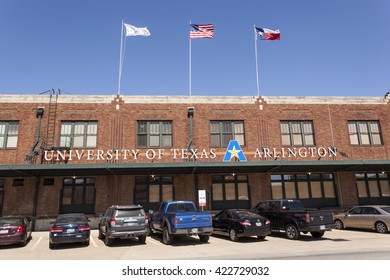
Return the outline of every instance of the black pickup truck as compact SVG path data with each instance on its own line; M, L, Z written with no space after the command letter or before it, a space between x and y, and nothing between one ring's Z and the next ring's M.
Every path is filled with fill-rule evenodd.
M299 200L291 200L284 199L280 200L270 200L261 202L255 206L253 211L269 219L271 223L271 230L276 231L285 231L286 237L290 239L299 239L301 232L307 234L309 231L313 237L320 238L324 235L325 231L328 231L334 228L333 213L329 210L305 210L302 204Z

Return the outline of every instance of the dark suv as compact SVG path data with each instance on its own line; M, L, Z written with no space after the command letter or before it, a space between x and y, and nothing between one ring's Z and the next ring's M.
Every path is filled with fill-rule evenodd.
M99 238L104 240L104 243L108 246L112 245L115 238L126 239L134 237L138 237L138 241L141 243L145 243L148 232L148 217L145 212L142 206L138 205L113 205L107 209L103 217L99 223Z

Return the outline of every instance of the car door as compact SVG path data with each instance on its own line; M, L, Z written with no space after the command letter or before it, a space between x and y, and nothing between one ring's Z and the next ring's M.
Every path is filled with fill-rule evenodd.
M213 229L216 234L221 234L225 235L227 231L227 225L226 221L227 217L227 211L221 211L221 212L217 214L213 220Z
M362 207L354 207L354 208L347 212L346 214L343 222L345 227L360 228L361 226Z
M112 208L108 208L105 213L100 222L100 226L99 224L102 233L105 234L106 234L108 225L111 215L111 214L113 210Z
M375 223L379 218L380 213L373 207L362 207L362 213L361 217L360 224L362 228L370 229L374 228L374 225Z
M162 230L162 214L163 210L165 207L166 203L160 203L156 208L152 215L152 223L153 229Z

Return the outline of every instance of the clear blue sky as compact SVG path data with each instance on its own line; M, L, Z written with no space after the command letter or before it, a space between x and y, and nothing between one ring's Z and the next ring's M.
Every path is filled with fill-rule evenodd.
M189 95L189 23L213 23L215 27L215 39L192 39L192 95L233 95L257 96L253 25L281 30L281 41L257 41L258 50L260 94L267 96L384 96L390 89L390 0L328 0L324 1L304 0L275 0L271 1L253 0L232 1L226 0L201 0L195 1L173 0L119 0L107 1L85 0L0 0L0 94L37 94L53 88L58 88L72 94L116 94L118 86L119 58L121 21L139 27L149 27L151 37L127 37L123 65L121 95Z

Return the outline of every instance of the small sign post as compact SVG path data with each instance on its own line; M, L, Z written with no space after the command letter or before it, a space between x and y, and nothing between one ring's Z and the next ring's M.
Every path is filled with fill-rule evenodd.
M200 207L202 207L202 211L203 211L203 207L206 206L206 190L198 190L199 204Z

